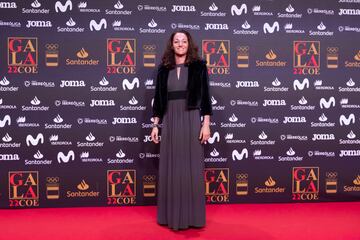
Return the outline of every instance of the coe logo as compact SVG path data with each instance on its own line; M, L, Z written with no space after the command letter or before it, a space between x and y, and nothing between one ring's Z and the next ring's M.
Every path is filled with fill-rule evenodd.
M221 75L230 74L229 70L230 66L230 41L228 40L203 40L202 43L202 57L207 61L207 65L209 74L216 74Z
M319 198L318 193L319 195L319 167L294 167L292 173L292 188L293 196L292 200L318 200Z
M9 174L9 197L10 207L24 207L39 206L39 194L38 175L38 171L25 171L19 172L15 171L11 171Z
M107 205L131 205L136 204L136 170L107 170L107 192L108 200Z
M293 68L294 66L293 74L300 75L319 75L320 73L320 42L318 41L294 41L293 44L294 59L293 57L294 64Z
M205 185L206 189L205 190L206 200L209 204L210 203L229 202L229 169L227 168L209 168L205 169Z
M38 73L38 42L37 38L15 37L8 37L8 73L15 73L19 74L26 73Z
M136 73L135 69L136 65L136 39L127 39L114 38L110 39L107 39L107 74L134 74Z

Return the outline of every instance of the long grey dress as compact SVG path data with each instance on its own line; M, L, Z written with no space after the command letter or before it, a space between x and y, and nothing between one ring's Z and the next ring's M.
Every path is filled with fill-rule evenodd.
M201 227L205 226L205 194L204 171L204 156L203 147L198 139L201 126L200 114L199 110L186 110L186 99L177 99L173 100L168 100L167 110L163 118L163 126L161 134L160 156L159 169L158 194L157 202L158 210L157 214L158 224L165 225L175 230L189 228L190 226L197 227ZM176 69L170 70L168 78L168 92L174 91L185 90L187 82L188 68L183 65L176 65L181 68L178 80Z

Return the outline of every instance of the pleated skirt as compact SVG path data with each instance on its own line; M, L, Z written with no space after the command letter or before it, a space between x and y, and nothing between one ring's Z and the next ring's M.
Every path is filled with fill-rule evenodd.
M200 115L199 110L186 110L186 99L168 100L167 111L163 118L163 127L161 131L160 157L159 166L158 192L157 201L157 220L159 224L166 225L170 228L175 230L184 229L191 227L205 227L205 193L204 170L204 154L203 147L199 140L199 136L201 125Z

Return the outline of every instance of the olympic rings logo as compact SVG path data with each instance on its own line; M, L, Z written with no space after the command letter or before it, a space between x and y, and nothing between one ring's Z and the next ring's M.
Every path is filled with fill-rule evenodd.
M59 181L59 177L47 177L46 180L48 183L58 183Z
M144 181L147 182L151 182L155 181L156 177L155 175L144 175L143 178Z
M326 172L326 177L329 178L336 178L338 176L337 172Z
M239 173L241 174L236 174L236 178L239 179L247 179L248 178L248 174L246 173Z
M155 51L156 47L156 45L143 45L143 49L147 51Z
M249 46L238 46L237 49L239 52L248 53L249 49Z
M59 47L59 45L57 44L46 44L45 47L49 50L57 50Z
M328 53L337 53L338 51L338 47L328 47L327 50Z

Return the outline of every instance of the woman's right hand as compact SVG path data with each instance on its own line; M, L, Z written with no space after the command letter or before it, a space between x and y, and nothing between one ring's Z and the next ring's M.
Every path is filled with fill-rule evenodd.
M159 142L158 133L158 130L159 132L158 127L154 127L152 128L151 137L152 141L156 144L160 143Z

